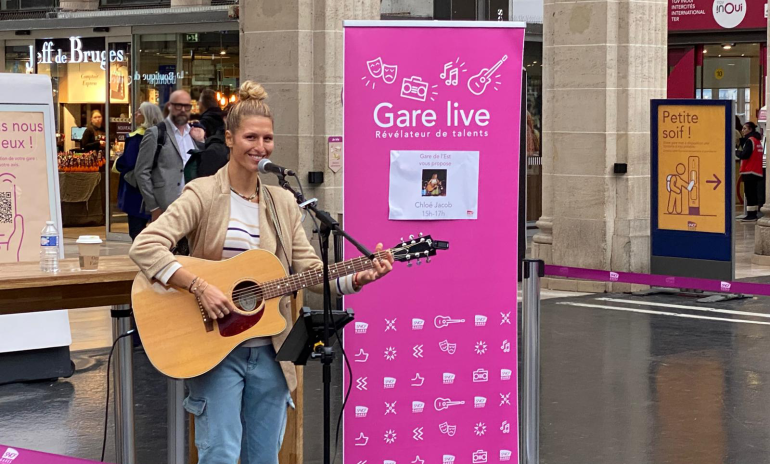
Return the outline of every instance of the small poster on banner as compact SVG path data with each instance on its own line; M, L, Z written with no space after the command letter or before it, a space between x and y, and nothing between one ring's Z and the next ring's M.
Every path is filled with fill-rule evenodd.
M400 151L392 150L390 155L389 216L390 220L421 220L476 219L478 210L479 151Z
M337 136L333 137L328 137L328 154L329 166L330 170L336 173L342 168L343 160L342 162L343 145L343 141L342 137Z

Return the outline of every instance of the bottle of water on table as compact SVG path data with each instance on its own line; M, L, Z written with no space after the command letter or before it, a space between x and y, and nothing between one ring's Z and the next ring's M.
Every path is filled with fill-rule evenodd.
M40 256L40 267L42 272L58 272L59 242L58 232L53 221L47 221L44 229L42 230L40 240L41 247Z

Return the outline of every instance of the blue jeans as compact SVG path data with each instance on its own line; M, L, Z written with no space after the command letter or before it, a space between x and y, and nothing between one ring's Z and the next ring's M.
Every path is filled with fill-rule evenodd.
M203 375L186 381L189 393L184 402L184 408L195 416L195 442L199 455L199 464L235 464L240 456L241 464L278 464L278 455L282 444L287 418L287 406L293 406L285 378L279 364L275 359L275 352L272 345L252 348L238 347L213 370Z

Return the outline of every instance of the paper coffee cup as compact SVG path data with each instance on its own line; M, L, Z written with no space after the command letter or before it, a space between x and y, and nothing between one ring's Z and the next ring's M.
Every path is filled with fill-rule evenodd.
M98 270L100 247L102 241L99 236L89 236L85 235L79 237L76 243L77 243L79 251L79 261L81 270Z

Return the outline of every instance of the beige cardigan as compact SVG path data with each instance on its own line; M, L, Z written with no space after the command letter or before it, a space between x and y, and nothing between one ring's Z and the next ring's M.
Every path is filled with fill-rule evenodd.
M188 237L191 256L211 260L221 260L230 216L230 184L227 165L212 176L197 179L186 185L180 197L154 222L149 225L136 239L129 252L131 258L149 279L153 279L156 274L176 259L169 250L184 236ZM289 266L284 253L279 250L280 243L273 225L273 219L266 205L264 190L268 189L274 200L279 223L287 245L290 249L286 251L295 272L301 272L313 268L319 268L323 265L308 240L301 223L301 212L293 196L287 190L261 184L259 208L260 248L275 254L287 270ZM271 339L276 352L281 347L293 325L289 296L280 301L280 312L288 322L286 330ZM281 366L290 390L295 391L297 384L296 372L292 363L282 361ZM321 285L310 290L320 291ZM336 286L332 285L333 293Z

